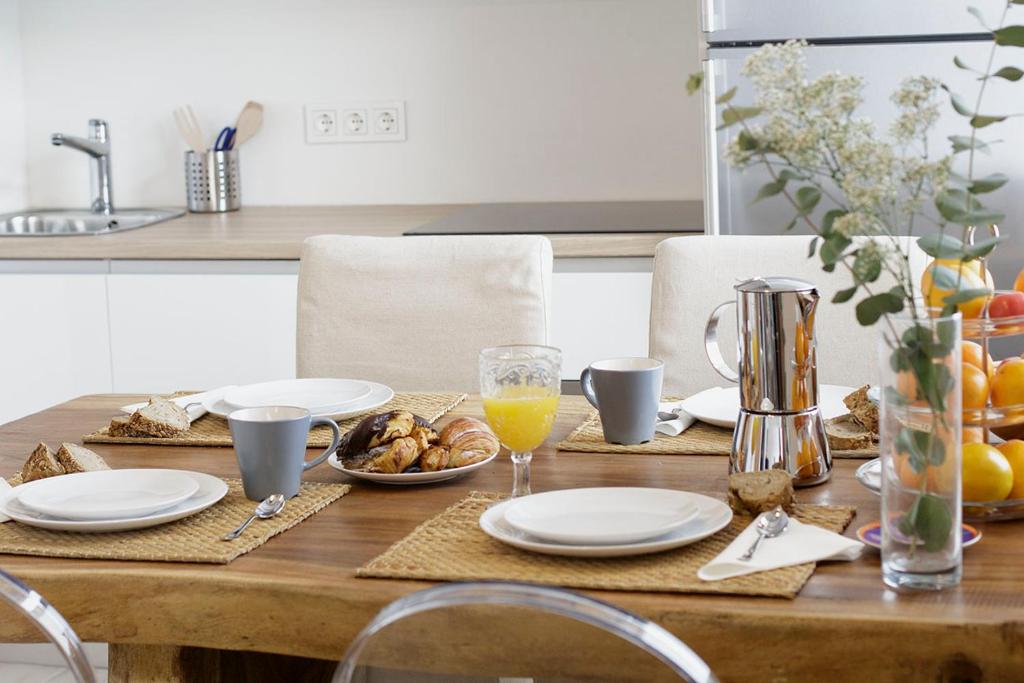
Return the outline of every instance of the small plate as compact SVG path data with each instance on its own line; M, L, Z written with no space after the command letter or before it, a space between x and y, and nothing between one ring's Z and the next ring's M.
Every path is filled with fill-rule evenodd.
M21 505L48 516L72 520L105 520L144 516L173 506L191 497L199 488L198 482L185 471L165 469L122 469L83 472L33 481L18 487L17 498Z
M882 534L880 520L864 525L858 528L856 532L857 537L864 543L877 549L881 547L881 538ZM972 526L967 524L962 524L962 547L965 548L972 546L981 540L982 536L982 532Z
M488 508L481 516L479 522L481 529L496 540L518 548L542 554L577 557L617 557L650 554L685 546L712 535L728 525L734 515L728 505L721 501L700 494L690 493L698 509L697 515L687 523L668 534L636 543L617 545L578 545L553 543L536 538L513 527L505 519L505 511L512 501L505 501Z
M332 453L328 459L328 463L336 469L354 478L380 483L396 485L410 485L436 483L453 479L462 476L482 467L492 461L498 455L496 454L480 462L458 468L427 472L419 472L392 474L373 473L350 470L343 467L336 453Z
M550 542L581 545L621 545L637 542L666 534L684 525L699 513L690 493L675 490L633 487L604 487L560 490L531 495L515 499L505 512L505 522L522 532Z
M230 405L241 408L277 406L293 406L303 408L313 413L334 413L344 412L349 406L369 396L372 390L370 385L363 380L308 378L306 379L283 380L232 387L224 392L224 401Z
M339 412L312 413L313 418L326 417L336 420L340 420L362 414L387 403L395 396L392 389L385 385L374 382L366 382L371 391L366 397L346 406ZM228 415L238 409L219 397L203 403L205 409L212 414L226 419Z
M188 472L199 483L199 488L191 497L172 507L149 515L111 520L70 520L51 517L34 511L20 504L15 496L8 496L0 500L0 511L18 522L30 526L53 530L90 533L120 531L146 528L178 520L196 514L220 501L227 494L228 488L222 479L207 474L196 472Z
M739 387L715 387L705 390L686 399L680 403L682 410L699 420L708 424L730 429L735 427L740 407ZM823 384L819 386L819 410L824 420L844 415L849 412L842 399L856 390L843 386Z

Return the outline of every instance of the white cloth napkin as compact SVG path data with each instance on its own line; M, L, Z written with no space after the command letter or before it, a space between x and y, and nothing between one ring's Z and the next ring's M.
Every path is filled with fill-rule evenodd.
M0 502L5 501L7 496L7 492L11 490L12 487L10 485L4 478L0 477ZM10 518L2 513L0 513L0 524L11 520Z
M659 421L656 426L656 430L660 433L672 436L676 436L680 434L690 427L696 421L694 417L685 412L680 409L681 401L674 402L663 402L659 404L658 412L677 412L677 418L673 420L663 421Z
M778 537L764 539L750 562L737 559L745 553L757 537L756 519L721 553L698 571L698 578L707 581L714 581L808 562L826 560L854 560L861 554L864 546L861 542L810 524L803 524L791 517L787 529Z

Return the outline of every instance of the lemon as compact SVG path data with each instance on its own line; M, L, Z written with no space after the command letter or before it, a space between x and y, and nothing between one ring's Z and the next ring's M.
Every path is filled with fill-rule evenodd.
M988 289L990 293L993 289L990 275L986 270L986 278L982 279L980 272L980 265L975 262L964 263L954 259L937 259L931 263L922 275L921 284L921 291L929 307L940 308L944 306L944 299L952 294L953 290L943 289L933 284L933 271L938 265L943 267L955 274L960 273L960 285L962 289ZM957 308L962 314L964 318L977 318L981 313L987 301L992 295L980 296L965 302L958 304Z
M987 444L977 443L968 443L963 445L962 453L963 483L963 500L973 502L980 502L1006 499L1011 492L1014 481L1013 471L1007 458L996 448Z
M1024 498L1024 441L1017 439L1011 439L995 447L1005 456L1011 468L1013 475L1013 485L1007 498L1015 499Z

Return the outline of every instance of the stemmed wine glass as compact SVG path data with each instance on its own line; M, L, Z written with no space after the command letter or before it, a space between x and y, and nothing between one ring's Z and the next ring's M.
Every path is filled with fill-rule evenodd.
M537 345L512 345L488 348L480 351L480 380L483 403L488 422L504 446L510 450L514 469L513 498L530 494L530 464L533 450L542 444L550 433L557 413L561 384L561 351L553 347Z

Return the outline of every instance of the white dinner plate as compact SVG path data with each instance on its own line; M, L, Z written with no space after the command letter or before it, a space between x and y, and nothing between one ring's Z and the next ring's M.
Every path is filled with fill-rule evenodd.
M333 467L352 477L373 482L396 485L410 485L436 483L453 479L469 473L486 465L496 457L497 453L480 462L458 468L427 472L413 472L394 474L373 473L357 471L344 468L335 452L328 457L328 463Z
M372 389L368 383L360 380L342 379L308 378L275 381L232 387L225 391L223 400L230 405L239 408L278 406L293 406L303 408L315 414L334 414L343 412L350 406L370 395Z
M698 508L689 493L675 490L635 487L601 487L552 491L517 498L505 510L505 519L512 527L537 538L557 543L580 545L621 545L637 542L666 534L682 526L698 514Z
M142 516L171 507L192 496L200 488L197 480L186 472L166 469L121 469L82 472L32 481L20 487L16 495L20 504L44 515L73 520L105 520Z
M698 509L697 515L684 525L665 535L630 544L614 545L581 545L553 543L536 538L513 527L505 519L505 511L512 501L506 501L490 507L481 515L479 523L482 530L497 540L518 548L543 554L579 557L615 557L650 554L685 546L712 535L730 523L733 514L728 505L721 501L703 495L691 493L692 498Z
M200 512L221 500L229 489L222 479L207 474L196 472L188 472L199 484L198 490L190 497L173 507L143 516L109 520L70 520L51 517L34 511L20 504L16 495L9 496L0 501L0 511L18 522L31 526L53 530L79 532L111 532L146 528L178 520Z
M705 390L682 401L681 408L696 419L709 424L725 428L734 428L740 407L739 387L715 387ZM819 409L824 419L829 419L849 413L842 399L855 391L853 388L841 386L824 384L819 386Z
M394 391L386 385L367 381L366 383L370 388L370 392L366 397L346 406L342 411L321 413L313 412L312 417L327 417L335 420L339 420L354 416L371 410L387 403L394 397ZM220 398L204 402L204 408L210 413L225 418L232 412L238 409Z

